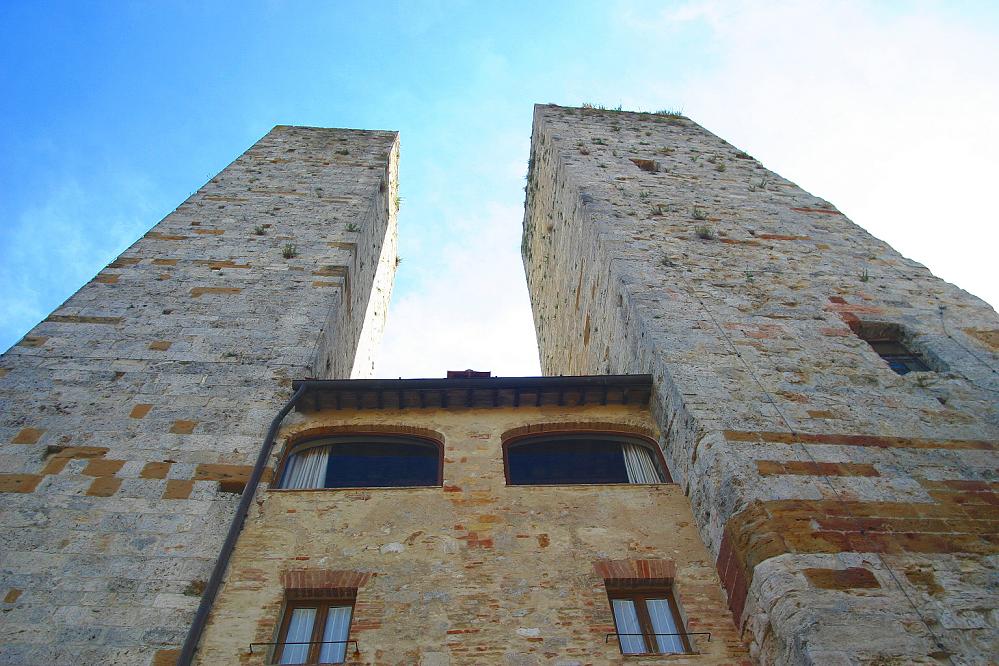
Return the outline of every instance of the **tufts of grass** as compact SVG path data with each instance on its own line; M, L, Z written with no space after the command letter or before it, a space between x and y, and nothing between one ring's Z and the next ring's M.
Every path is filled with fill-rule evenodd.
M692 210L691 214L693 219L698 220L708 220L708 215L707 211L699 207L695 206Z
M703 240L711 240L715 237L713 232L710 228L705 225L699 225L695 227L695 233L697 237Z
M282 249L282 256L286 259L294 258L298 255L296 246L290 243L286 243Z
M655 112L655 115L665 116L665 117L677 119L684 118L683 114L682 109L665 108Z

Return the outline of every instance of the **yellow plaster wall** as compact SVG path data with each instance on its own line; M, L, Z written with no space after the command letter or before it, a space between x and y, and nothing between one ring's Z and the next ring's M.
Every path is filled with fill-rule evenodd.
M737 636L713 564L694 527L687 499L678 485L507 486L504 479L501 436L512 429L539 423L615 423L644 429L657 436L645 407L630 406L340 412L330 411L295 419L280 435L279 444L317 427L392 425L429 429L441 434L445 443L444 486L414 489L260 491L232 559L227 581L218 599L199 651L199 664L264 664L264 654L248 654L248 643L273 641L284 600L280 572L304 568L366 571L375 574L358 595L350 638L359 640L359 655L348 655L348 664L564 664L662 663L735 664L746 658ZM673 559L677 568L676 590L690 631L711 631L711 640L696 639L697 656L621 657L615 640L604 641L614 627L603 583L592 568L597 559Z

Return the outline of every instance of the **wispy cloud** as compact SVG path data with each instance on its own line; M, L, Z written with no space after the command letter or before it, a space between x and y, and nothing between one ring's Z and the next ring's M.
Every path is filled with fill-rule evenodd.
M144 180L135 176L107 174L100 189L87 189L74 180L63 181L35 205L28 208L11 224L5 225L0 233L0 283L6 286L0 293L0 312L4 313L3 327L0 331L0 349L6 349L94 276L95 266L105 265L133 242L150 226L155 216L150 188Z
M540 375L532 320L519 250L522 210L519 206L490 203L473 211L464 219L452 218L447 221L456 238L436 252L437 261L422 268L402 263L400 271L413 270L415 274L408 277L410 284L405 293L394 299L389 315L382 349L376 360L375 376L442 377L447 370L463 369L490 370L495 376Z
M767 166L836 204L857 223L938 274L994 304L999 304L999 276L994 267L994 248L999 247L999 214L981 198L995 190L995 157L999 152L999 48L995 13L978 21L953 15L947 3L922 3L892 6L861 2L721 2L711 0L664 9L640 22L631 6L623 8L618 18L632 29L648 35L700 30L714 58L677 89L650 82L647 94L681 102L689 116L764 161Z

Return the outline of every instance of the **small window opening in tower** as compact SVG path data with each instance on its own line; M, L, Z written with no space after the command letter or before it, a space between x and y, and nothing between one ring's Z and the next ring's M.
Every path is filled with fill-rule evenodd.
M900 375L904 375L910 372L925 372L931 370L922 356L912 351L903 343L904 335L900 326L892 324L875 324L862 322L851 326L855 333L871 346L876 353L886 362L893 371Z

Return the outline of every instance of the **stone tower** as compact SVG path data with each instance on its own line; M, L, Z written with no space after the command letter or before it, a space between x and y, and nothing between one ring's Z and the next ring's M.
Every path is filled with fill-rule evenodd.
M170 661L185 634L267 426L288 395L293 377L342 378L370 373L372 343L379 338L396 268L397 133L278 126L176 209L0 358L0 436L2 517L0 663L146 664Z
M842 664L888 658L893 663L983 663L997 653L995 578L997 549L996 445L999 439L999 318L984 302L941 280L849 221L834 207L766 169L748 155L680 116L538 106L535 113L522 247L544 374L653 373L655 385L653 408L666 458L692 502L693 514L726 588L730 607L758 662Z

